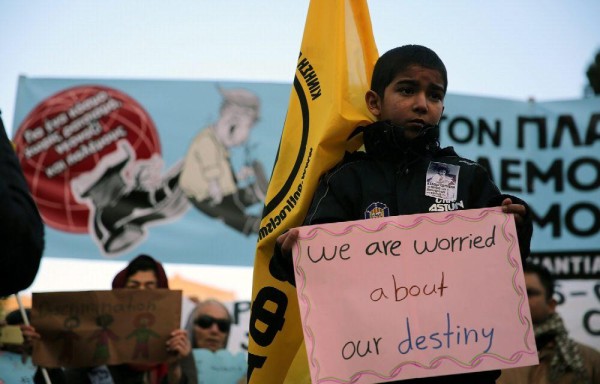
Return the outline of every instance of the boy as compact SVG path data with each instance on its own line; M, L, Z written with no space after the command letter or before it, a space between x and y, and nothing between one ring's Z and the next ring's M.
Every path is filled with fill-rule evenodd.
M322 177L303 225L356 220L388 216L426 213L443 203L447 210L472 209L502 205L503 212L515 214L521 255L528 255L532 230L531 219L525 203L515 197L502 195L485 170L476 163L458 156L451 147L439 148L439 124L444 108L444 99L448 85L446 68L435 52L423 46L407 45L390 50L380 57L374 68L370 90L365 95L366 106L378 121L362 129L365 151L347 155L341 163ZM293 284L293 274L291 256L291 250L298 236L298 231L293 229L278 237L273 269L286 273ZM403 381L403 383L494 383L500 372L492 371ZM452 170L453 182L446 185L427 183L427 179L441 167Z

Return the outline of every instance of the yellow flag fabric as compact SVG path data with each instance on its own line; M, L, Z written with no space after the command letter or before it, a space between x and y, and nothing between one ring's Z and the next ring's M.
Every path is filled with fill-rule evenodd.
M302 225L320 176L342 160L345 150L355 150L362 144L349 141L349 137L356 127L370 123L373 119L366 107L364 96L370 85L371 74L378 55L372 32L370 17L366 0L311 0L299 55L285 123L274 168L266 197L256 253L253 281L253 299L249 332L248 372L251 384L310 383L306 354L295 288L270 267L276 238L287 229Z

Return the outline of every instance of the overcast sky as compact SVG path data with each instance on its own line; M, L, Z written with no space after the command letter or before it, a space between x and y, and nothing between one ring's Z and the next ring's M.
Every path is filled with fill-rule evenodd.
M9 132L13 131L13 112L19 76L70 78L86 78L232 80L291 83L304 28L308 0L138 0L73 1L69 0L0 0L0 109ZM369 4L375 39L380 53L396 46L411 43L426 45L435 50L446 63L449 74L449 92L523 100L533 97L539 101L581 98L587 81L585 71L600 48L600 0L564 1L560 0L446 1L370 0ZM45 263L36 281L37 287L46 288L55 275ZM241 292L249 292L247 279L250 273L247 268L244 277L237 277ZM102 286L107 287L111 277L103 276ZM120 261L114 265L108 275L122 266ZM54 265L54 271L65 267Z
M262 81L290 83L293 77L309 0L170 0L104 0L100 1L40 0L14 1L0 0L0 104L6 125L12 130L14 104L19 74L34 77L85 77ZM426 1L370 0L369 5L375 39L380 53L396 46L411 43L426 45L438 52L449 69L449 92L526 100L530 96L540 100L581 98L586 83L585 70L600 47L600 0L580 0Z

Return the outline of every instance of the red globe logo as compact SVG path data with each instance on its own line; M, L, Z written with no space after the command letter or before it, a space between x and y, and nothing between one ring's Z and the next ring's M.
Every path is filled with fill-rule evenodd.
M88 232L90 210L88 206L77 201L71 189L71 181L83 173L90 172L105 155L112 153L117 149L117 142L127 141L135 153L136 159L148 159L154 154L160 154L160 141L154 124L149 115L139 103L129 96L118 90L102 86L92 85L70 88L49 97L36 106L27 116L16 132L14 139L17 153L27 181L45 223L54 228L65 232L82 233Z

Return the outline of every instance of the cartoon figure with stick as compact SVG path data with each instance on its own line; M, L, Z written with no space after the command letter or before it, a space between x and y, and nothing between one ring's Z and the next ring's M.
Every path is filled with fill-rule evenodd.
M220 89L223 100L220 110L220 117L216 122L202 130L194 139L186 155L179 181L180 187L198 210L211 217L221 220L228 226L246 235L257 233L260 226L260 216L247 213L247 208L257 203L264 202L265 195L268 182L261 162L248 159L249 151L248 139L252 128L258 119L260 104L258 97L253 93L245 89ZM230 160L230 150L245 144L247 162L236 174Z

